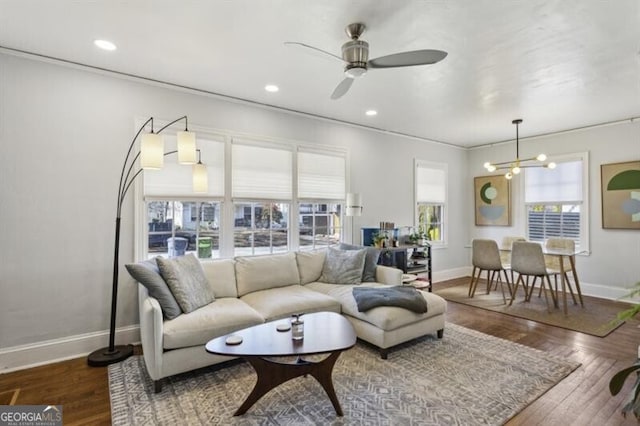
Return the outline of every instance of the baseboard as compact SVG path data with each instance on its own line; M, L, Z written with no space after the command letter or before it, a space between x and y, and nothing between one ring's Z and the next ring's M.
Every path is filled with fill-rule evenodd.
M581 281L580 285L582 294L588 296L630 303L640 303L640 298L633 300L623 298L629 291L629 289L611 287L598 284L589 283ZM437 284L439 282L464 277L470 277L473 268L470 266L441 271L437 271L433 273L433 282Z
M433 271L433 282L436 283L453 279L464 277L470 277L472 269L471 267L462 267L458 268L441 271Z
M86 356L95 350L107 346L108 342L109 330L72 336L24 345L0 349L0 374L57 362ZM116 329L116 345L125 342L140 342L140 330L138 324L130 326L123 327Z

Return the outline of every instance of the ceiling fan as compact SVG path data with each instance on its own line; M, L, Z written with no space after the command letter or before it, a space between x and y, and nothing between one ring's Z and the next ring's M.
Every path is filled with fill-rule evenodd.
M419 50L396 53L369 60L369 45L366 41L358 39L367 27L362 23L354 23L346 26L345 31L351 40L342 45L342 58L324 50L299 42L287 42L283 44L298 46L319 52L345 63L344 73L346 77L335 89L331 95L331 99L338 99L345 95L353 83L354 79L363 76L368 69L401 67L434 64L442 60L447 56L447 52L436 50Z

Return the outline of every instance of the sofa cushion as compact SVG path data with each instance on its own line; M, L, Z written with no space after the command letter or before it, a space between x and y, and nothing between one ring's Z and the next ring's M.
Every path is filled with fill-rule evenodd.
M300 285L300 280L295 253L290 252L285 254L279 255L236 257L235 270L238 296L242 296L252 292L273 288L289 286L296 284Z
M214 301L214 295L204 274L202 266L197 258L192 254L167 259L157 256L156 261L161 274L184 313L189 313L196 309Z
M355 250L366 249L365 263L362 275L362 282L376 282L376 269L379 258L381 251L380 249L374 247L370 247L353 245L343 243L338 247L342 250Z
M236 281L235 276L235 261L232 259L219 259L217 260L206 260L201 262L207 280L216 298L225 297L237 297Z
M302 285L312 282L317 281L321 275L326 255L326 250L305 251L300 251L296 252L296 260L300 276L300 281Z
M404 308L384 306L374 308L364 312L359 312L357 305L352 293L352 289L357 286L351 285L338 285L319 282L307 284L305 287L331 296L340 301L343 314L348 315L369 323L383 330L388 331L396 329L400 327L412 324L434 316L441 315L446 311L446 301L441 297L433 293L425 292L420 292L427 302L428 311L425 313L415 313ZM383 286L382 284L374 283L367 283L359 286L366 287Z
M172 319L182 314L182 310L176 300L164 279L161 277L155 258L137 263L125 265L126 269L134 279L147 288L149 295L157 300L161 308L164 319Z
M366 253L366 249L359 250L347 251L329 248L327 252L323 266L322 274L318 281L334 284L359 284L362 280L362 275Z
M214 302L169 321L165 321L163 327L163 349L173 349L206 344L211 339L245 328L262 323L263 319L259 314L245 303L236 298L219 298Z
M329 311L340 313L341 309L339 301L329 296L298 285L271 289L251 293L241 297L241 300L250 306L268 321L291 316L293 313L306 313L324 311Z

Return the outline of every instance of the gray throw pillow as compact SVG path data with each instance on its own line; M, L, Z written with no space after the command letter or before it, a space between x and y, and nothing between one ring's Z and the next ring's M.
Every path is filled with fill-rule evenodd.
M150 296L158 300L163 314L163 317L168 320L174 319L182 313L182 311L167 284L162 277L154 259L132 264L126 264L125 266L130 275L137 281L147 288Z
M366 249L365 262L362 277L362 282L376 282L376 268L381 251L381 250L374 247L369 247L353 245L343 243L338 247L342 250L357 250Z
M173 295L184 313L189 313L214 301L214 295L204 274L204 271L198 259L191 252L190 254L169 259L158 257L156 259L160 272L170 289Z
M362 274L365 262L366 250L353 250L347 251L329 248L323 265L322 275L319 279L320 282L335 284L360 284L362 279Z

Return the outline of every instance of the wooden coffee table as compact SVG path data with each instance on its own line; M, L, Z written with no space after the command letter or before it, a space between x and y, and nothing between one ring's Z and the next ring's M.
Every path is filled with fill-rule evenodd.
M206 350L214 354L241 357L251 364L257 374L257 381L252 391L233 416L243 415L256 402L270 390L287 381L300 376L309 375L315 378L321 385L329 397L338 416L342 417L343 413L334 389L332 379L332 370L341 352L354 346L356 342L356 334L350 322L341 315L331 312L321 312L302 315L304 326L304 340L292 340L291 330L283 332L277 331L276 325L290 322L289 318L274 321L240 330L230 334L213 339L206 344ZM318 362L314 362L303 359L304 355L331 353L328 357ZM230 345L225 342L229 336L240 336L243 340L239 345ZM265 357L286 357L297 356L296 362L282 362Z

